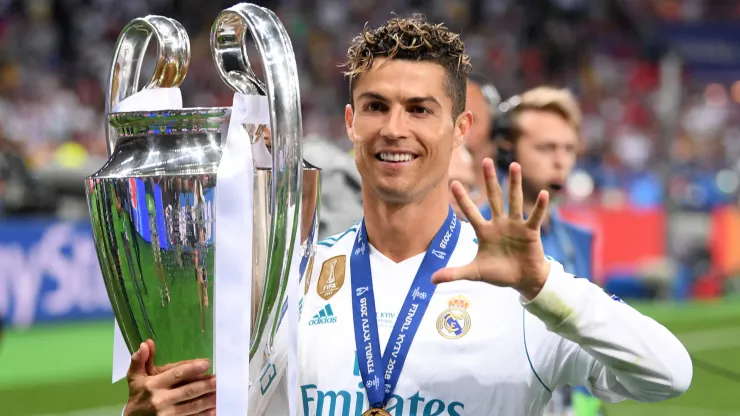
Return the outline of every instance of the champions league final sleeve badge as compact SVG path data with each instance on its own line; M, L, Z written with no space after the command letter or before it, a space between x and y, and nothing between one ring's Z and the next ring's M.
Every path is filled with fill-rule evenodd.
M469 331L471 324L471 318L467 310L470 305L470 301L461 295L448 299L448 309L444 310L439 316L437 320L437 329L440 335L448 339L458 339L462 337Z

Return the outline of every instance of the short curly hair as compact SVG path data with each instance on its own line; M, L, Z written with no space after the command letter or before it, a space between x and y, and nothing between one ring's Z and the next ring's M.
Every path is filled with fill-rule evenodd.
M416 61L425 61L439 64L445 69L447 76L445 88L452 100L452 115L454 119L465 110L467 80L472 68L469 57L465 52L464 43L458 34L453 32L442 24L430 23L423 14L414 14L407 18L395 17L378 27L371 30L366 22L362 32L353 39L348 50L346 62L342 65L346 67L345 75L349 76L350 88L350 101L353 106L354 81L363 73L371 68L376 57Z

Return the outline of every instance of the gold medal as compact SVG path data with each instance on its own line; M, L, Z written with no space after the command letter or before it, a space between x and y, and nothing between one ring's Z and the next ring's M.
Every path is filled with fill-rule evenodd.
M380 408L372 408L362 413L362 416L392 416L389 412L384 409Z

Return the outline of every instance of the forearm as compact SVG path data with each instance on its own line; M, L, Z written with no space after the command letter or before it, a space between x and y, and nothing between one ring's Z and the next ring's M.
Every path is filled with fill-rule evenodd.
M576 344L591 356L575 360L570 379L582 378L598 388L616 390L622 396L641 401L658 401L680 395L688 389L692 376L692 363L687 351L676 337L656 321L643 315L623 302L615 300L595 285L584 279L578 279L562 271L561 265L553 264L552 270L543 289L532 301L525 304L526 309L545 323L549 330Z

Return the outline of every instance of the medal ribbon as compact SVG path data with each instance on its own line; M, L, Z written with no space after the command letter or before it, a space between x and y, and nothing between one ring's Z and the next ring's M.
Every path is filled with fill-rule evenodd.
M450 207L445 223L437 233L428 249L411 286L398 316L383 354L381 354L369 251L364 220L357 234L350 261L351 281L353 296L353 312L355 340L361 376L368 396L370 408L383 408L393 395L412 342L436 288L431 282L432 274L447 265L457 243L460 232L460 222Z

